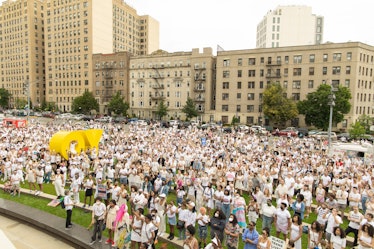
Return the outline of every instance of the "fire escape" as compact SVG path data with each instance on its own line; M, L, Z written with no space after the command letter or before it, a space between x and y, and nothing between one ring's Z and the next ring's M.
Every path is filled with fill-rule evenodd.
M194 69L194 81L195 83L194 88L195 96L194 101L196 105L197 108L196 108L198 112L202 113L204 112L205 94L206 84L206 80L205 73L206 69L205 65L199 66L201 65L195 64Z
M269 80L280 79L281 77L281 68L280 70L281 65L281 61L282 60L278 59L274 62L272 62L271 57L269 57L266 63L267 70L266 73L266 78Z
M164 85L159 82L165 77L159 71L159 67L155 66L151 67L154 69L154 73L152 76L152 77L154 80L153 84L152 82L152 88L156 91L150 95L151 99L155 101L162 100L166 99L165 98L163 94Z
M103 102L109 102L113 95L113 80L114 72L113 70L115 67L113 62L110 63L108 62L103 65L104 80L105 79L104 89Z

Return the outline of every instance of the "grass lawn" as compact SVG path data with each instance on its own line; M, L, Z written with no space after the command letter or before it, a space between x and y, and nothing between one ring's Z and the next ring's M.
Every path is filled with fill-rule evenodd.
M60 206L54 207L46 206L51 201L35 196L31 195L21 194L21 198L13 197L6 193L0 190L0 198L6 199L21 203L25 205L33 207L44 211L57 216L64 218L66 217L66 212ZM91 213L86 213L81 209L75 208L73 212L72 218L72 222L81 226L86 227L90 224L91 220ZM54 185L50 184L44 184L43 188L44 192L48 194L55 195ZM316 214L312 213L309 217L304 220L304 222L309 223L313 222L316 218ZM303 234L302 239L302 248L307 248L307 234ZM257 231L261 232L262 223L260 218L258 219L257 226L256 225ZM176 196L174 193L170 193L166 199L171 200L176 201ZM343 223L342 227L345 229L348 225L347 219L343 219ZM84 197L84 193L82 190L80 193L80 200L83 204ZM240 239L238 248L244 248L244 244ZM248 194L243 193L243 196L248 203L249 198ZM29 188L28 184L21 184L21 187L27 189ZM273 225L271 232L271 235L275 236L275 229ZM175 248L171 245L169 243L167 249L171 249ZM104 236L108 236L107 230L103 232ZM169 232L169 228L170 227L166 226L167 233ZM160 244L155 247L159 248ZM208 239L208 243L211 241ZM177 238L177 234L176 236L175 241ZM144 212L147 213L147 210Z

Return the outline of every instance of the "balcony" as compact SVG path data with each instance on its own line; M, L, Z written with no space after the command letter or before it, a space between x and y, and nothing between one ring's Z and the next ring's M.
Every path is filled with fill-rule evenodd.
M157 74L159 75L152 75L152 78L155 79L163 79L164 77L164 76Z
M205 88L203 87L195 87L194 90L194 92L204 92L205 90Z
M104 77L106 79L113 79L113 75L111 74L105 74Z
M193 100L196 102L205 102L205 98L203 97L197 97Z
M205 81L206 79L207 78L194 77L194 80L197 81Z
M206 68L205 64L204 66L196 65L194 67L195 70L205 70Z
M151 96L151 99L154 100L162 100L166 98L163 96Z
M164 89L164 85L162 84L163 85L155 84L151 86L153 87L152 88L157 90L158 89Z
M277 61L271 62L273 61L267 61L266 64L266 66L270 66L268 67L275 66L281 66L282 65L281 61Z
M266 78L281 78L281 75L279 74L266 74Z

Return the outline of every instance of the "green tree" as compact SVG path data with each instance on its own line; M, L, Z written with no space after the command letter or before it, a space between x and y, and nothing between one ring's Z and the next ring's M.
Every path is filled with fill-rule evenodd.
M126 116L127 114L127 110L129 109L129 105L128 103L124 101L124 97L121 96L120 92L117 92L111 99L107 107L108 107L109 113L114 113L117 115L122 115Z
M161 121L163 117L167 115L168 111L168 107L165 104L163 100L161 100L158 105L157 108L156 112L155 112L157 116L158 116Z
M284 124L285 122L294 118L298 115L297 107L294 101L285 97L284 90L279 83L272 83L267 87L263 93L263 109L264 113L269 119L275 123L279 123Z
M234 115L232 118L231 125L234 126L239 123L239 118Z
M15 103L16 110L17 109L21 109L25 108L26 105L27 107L27 100L19 98L16 98Z
M329 96L331 93L331 85L321 84L315 92L312 92L308 94L306 99L302 101L298 102L297 106L299 113L305 115L305 123L308 125L313 125L319 129L327 130L329 125L329 115L330 111L329 102ZM348 88L339 86L336 92L334 92L335 96L335 105L333 109L333 115L332 117L333 123L338 123L342 121L345 114L349 113L351 106L350 102L351 96L350 90Z
M374 122L374 118L369 116L369 115L364 114L359 117L358 116L358 121L365 129L366 133L370 133L370 127L373 123Z
M0 106L3 108L8 108L9 106L10 97L12 96L10 92L7 90L3 88L0 88Z
M82 96L75 98L72 104L72 111L75 113L79 113L88 114L93 110L99 111L99 105L98 103L91 92L85 91Z
M355 139L360 137L366 133L365 127L362 125L360 121L356 121L351 127L349 130L349 135L350 133L351 138Z
M182 111L182 112L186 114L187 121L194 117L197 117L198 115L198 113L195 107L195 105L192 99L188 97L185 105L183 106Z

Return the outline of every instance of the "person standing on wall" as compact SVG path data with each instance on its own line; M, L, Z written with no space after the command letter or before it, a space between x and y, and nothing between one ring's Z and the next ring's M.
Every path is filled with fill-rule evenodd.
M69 190L65 190L64 195L65 193L64 201L63 199L64 203L66 212L66 220L65 229L67 230L71 229L72 225L71 221L72 211L74 205L72 200L70 196L70 192Z
M94 226L94 229L90 244L94 244L96 240L96 236L98 238L99 242L102 242L102 229L106 213L106 207L104 203L102 202L102 198L100 197L96 197L92 209L92 220L91 224L95 225Z

